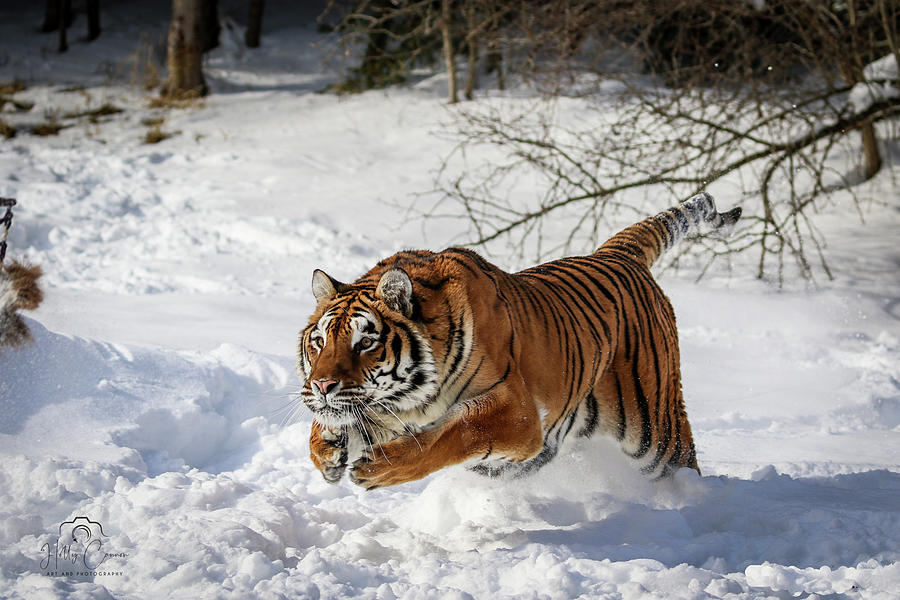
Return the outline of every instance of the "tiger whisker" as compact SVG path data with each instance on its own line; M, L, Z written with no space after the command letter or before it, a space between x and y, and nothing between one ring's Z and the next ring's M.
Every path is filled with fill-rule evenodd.
M291 403L294 405L288 404L281 410L289 409L281 420L280 427L283 428L292 424L294 419L299 415L303 405L302 401Z
M379 416L369 407L361 404L360 407L362 412L361 413L364 419L374 428L376 428L381 431L390 431L379 421L373 417Z
M368 433L368 431L364 423L364 418L359 410L358 406L351 407L351 412L355 419L356 424L358 425L358 429L364 438L365 442L367 442L368 450L374 453L374 446Z
M350 414L353 419L353 424L360 436L365 442L365 437L363 431L360 427L360 421L358 416L353 408L351 406Z
M275 418L279 416L281 417L279 425L282 428L291 424L291 422L299 413L303 404L302 399L302 394L300 391L292 392L294 391L283 394L267 394L272 398L289 399L289 401L279 406L269 409L266 413L267 417Z
M364 414L366 407L363 405L356 405L361 409L358 413L361 419L366 421L370 423L374 426L379 427L379 429L384 429L379 425L370 417ZM382 443L379 438L378 444L383 456L388 463L388 464L392 464L384 451ZM370 447L374 453L374 447L370 444ZM375 435L374 429L372 434Z
M375 450L375 446L368 434L364 421L368 421L374 425L375 423L363 413L362 408L365 408L360 404L358 404L352 408L357 417L357 421L362 427L364 432L366 432L366 437L369 441L369 448L373 453ZM388 464L392 464L390 459L388 458L383 446L379 440L378 447L381 451L381 454L387 462ZM374 436L376 432L372 431L372 435Z
M369 449L372 449L371 443L368 439L368 435L367 435L359 417L355 409L351 407L351 414L353 417L353 424L357 431L360 435L361 439L365 442L369 441Z
M407 424L388 406L382 402L373 398L371 401L380 407L388 411L400 424L404 429L414 440L419 448L420 452L424 451L416 436L411 427Z
M390 412L398 421L401 425L406 433L408 435L413 438L419 448L420 452L424 450L419 441L417 437L414 429L409 425L403 421L391 410L387 406L383 407Z
M268 414L274 416L284 412L288 412L294 408L296 403L295 399L291 401L277 407L275 407L267 411Z

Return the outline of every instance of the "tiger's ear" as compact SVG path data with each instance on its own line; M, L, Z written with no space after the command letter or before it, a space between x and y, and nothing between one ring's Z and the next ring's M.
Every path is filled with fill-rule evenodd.
M393 268L383 274L376 289L376 296L379 298L392 309L403 314L409 318L412 314L412 284L410 279L406 272L399 268Z
M319 269L315 269L313 273L312 282L312 292L318 304L333 297L346 286L332 278L323 271Z

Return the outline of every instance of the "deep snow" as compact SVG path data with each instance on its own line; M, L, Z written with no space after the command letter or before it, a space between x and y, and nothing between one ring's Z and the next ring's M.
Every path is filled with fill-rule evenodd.
M350 280L393 251L406 247L442 248L459 232L445 223L424 228L396 207L433 188L433 173L454 142L441 132L455 112L443 104L444 78L435 75L407 88L340 98L316 93L332 76L318 64L324 48L307 17L273 3L266 10L291 17L267 21L262 49L248 52L230 37L206 61L213 94L200 106L171 112L148 108L145 93L115 76L142 40L156 40L165 30L165 9L104 3L104 33L94 44L74 42L68 55L55 55L53 36L41 37L24 25L40 22L39 8L0 7L0 82L21 77L30 87L14 97L37 105L28 113L0 112L21 134L0 144L0 195L19 198L9 255L43 264L46 302L28 318L36 344L0 354L0 597L313 597L756 598L771 597L900 598L900 256L896 166L856 190L865 200L865 225L852 209L819 217L837 279L810 289L795 283L782 292L745 274L717 272L697 285L689 268L660 277L679 318L686 399L704 476L685 471L662 483L645 482L610 443L585 441L529 479L498 483L453 467L417 483L366 493L348 483L326 485L308 458L309 415L291 406L295 337L312 308L310 273L316 267ZM96 575L55 575L41 564L63 524L83 515L102 526L106 559ZM29 125L108 102L127 110L94 123L71 119L57 137L41 138L24 133ZM143 145L144 119L161 116L173 137L155 145ZM525 89L490 102L534 103ZM558 107L565 119L581 116L574 99ZM724 190L710 189L724 209L737 201ZM517 259L497 253L494 262L512 268Z

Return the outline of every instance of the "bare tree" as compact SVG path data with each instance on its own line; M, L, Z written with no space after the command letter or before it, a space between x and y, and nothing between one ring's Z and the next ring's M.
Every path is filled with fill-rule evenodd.
M94 40L99 37L101 32L100 23L100 13L99 0L87 0L86 4L87 14L88 30L87 39L90 41Z
M191 95L205 95L208 91L202 71L202 51L204 36L204 0L173 0L171 21L168 35L167 52L167 62L168 74L162 90L163 96L172 97Z
M59 6L58 15L59 19L58 30L59 33L58 52L62 53L68 51L67 34L67 28L70 20L71 10L70 0L59 0Z
M465 85L465 97L471 99L477 80L477 64L480 48L484 45L490 67L498 73L498 81L502 83L502 46L507 38L498 35L503 18L522 4L506 0L492 2L487 0L357 0L346 5L333 0L326 15L338 13L339 22L336 28L344 49L364 44L365 50L359 65L351 70L347 81L337 87L338 91L358 91L404 82L415 65L443 66L448 76L448 101L455 104L459 98L458 55L465 49L469 67Z
M463 0L461 7L464 18L465 28L462 36L467 50L467 65L468 69L465 90L465 97L470 100L474 98L474 91L478 85L479 70L483 69L486 74L495 73L497 77L497 84L500 89L504 89L503 51L514 46L514 38L509 31L503 31L504 26L511 30L515 22L516 5L510 2L499 2L491 0ZM479 66L479 59L484 56L484 66Z
M364 46L364 52L358 65L350 70L345 81L334 87L338 92L354 92L397 84L406 80L412 68L419 64L433 64L438 56L442 56L443 41L440 29L442 9L441 0L355 0L347 3L331 0L327 9L319 19L324 21L337 16L338 22L334 29L340 39L339 47L349 54L351 47Z
M71 0L47 0L45 4L44 20L40 28L41 32L59 31L58 52L64 52L68 51L67 29L72 24L74 17ZM99 0L85 0L85 4L87 20L87 40L92 41L99 37L101 31L100 26L100 19Z
M202 0L200 3L200 39L201 53L208 52L219 45L219 37L221 30L218 15L218 0Z
M452 0L441 0L441 15L440 26L443 45L443 54L448 77L448 88L449 102L453 104L458 102L456 59L456 54L454 49L453 36L453 21Z
M712 248L713 259L750 249L758 251L757 276L773 273L782 281L788 258L806 278L814 277L816 262L827 277L831 274L813 213L830 208L835 190L849 188L878 171L876 124L900 116L900 97L878 93L879 85L892 85L864 67L878 55L896 51L900 6L888 2L854 3L796 0L770 0L762 11L747 3L674 0L670 4L638 0L626 3L563 3L551 12L520 14L518 31L536 31L530 42L517 45L526 50L518 68L541 80L553 97L524 109L474 107L459 114L460 145L448 161L464 160L462 168L443 169L437 177L443 200L422 212L433 219L451 203L457 207L449 212L469 222L472 243L486 245L505 240L515 249L534 248L539 257L591 247L614 225L616 211L647 212L711 186L728 186L744 200L746 214L733 238ZM510 199L510 192L521 180L544 186L539 196L525 204ZM558 104L575 102L585 116L596 110L596 116L575 124L558 119ZM669 86L650 85L634 66L656 72ZM507 158L485 163L479 147L499 148ZM845 163L854 146L860 157L859 169ZM549 226L568 232L563 238L544 235Z
M479 51L479 46L476 40L476 36L475 31L477 27L478 17L477 8L474 1L469 1L464 4L463 10L465 19L466 33L465 41L467 48L467 74L464 95L467 100L472 100L475 87L476 87L478 78L477 73L477 66Z
M245 42L248 48L257 48L260 44L260 37L263 11L264 7L264 0L250 0L249 5L249 11L246 31L245 32Z
M71 6L71 0L65 0L63 3L58 0L46 0L44 15L44 19L40 29L41 32L46 33L57 31L60 25L60 20L61 10L64 15L65 25L66 27L70 26L74 18Z

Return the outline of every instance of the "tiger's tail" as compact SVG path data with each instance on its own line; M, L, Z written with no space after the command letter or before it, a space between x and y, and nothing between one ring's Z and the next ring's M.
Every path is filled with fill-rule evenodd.
M661 254L692 233L699 231L704 225L712 230L734 225L741 216L742 209L737 207L723 213L717 212L713 197L705 192L701 192L681 204L626 228L612 237L599 248L598 252L605 249L622 251L632 256L649 267L658 259Z

